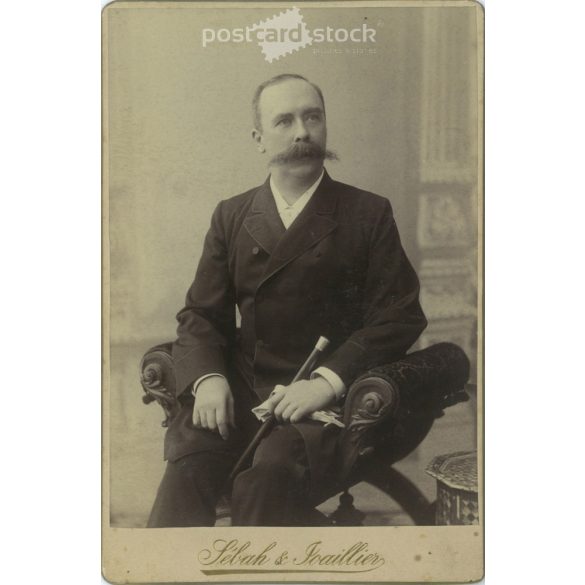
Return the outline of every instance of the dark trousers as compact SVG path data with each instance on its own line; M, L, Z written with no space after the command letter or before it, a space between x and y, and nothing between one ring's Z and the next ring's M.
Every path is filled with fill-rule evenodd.
M285 526L306 525L311 512L308 502L309 482L309 467L303 438L293 424L276 426L260 444L255 453L251 467L238 475L234 482L232 493L232 525L247 526ZM189 454L175 461L169 461L148 522L148 527L214 526L215 521L215 507L231 470L243 448L229 448L217 434L217 448ZM210 444L209 430L197 429L205 435L205 444Z
M192 427L192 401L186 401L168 430L165 439L166 470L158 490L147 527L170 527L213 526L216 519L215 509L222 493L230 496L226 483L233 467L260 427L260 423L250 411L260 400L237 370L230 373L230 384L235 403L236 429L230 429L230 438L224 442L219 433ZM328 483L333 473L328 468L333 465L337 426L324 429L322 423L308 421L295 424L277 425L261 442L255 452L251 466L236 477L231 492L232 525L249 526L286 526L313 525L316 521L310 501L311 489ZM317 438L316 449L328 463L315 464L315 455L307 456L306 439L307 428ZM302 428L305 437L298 431Z

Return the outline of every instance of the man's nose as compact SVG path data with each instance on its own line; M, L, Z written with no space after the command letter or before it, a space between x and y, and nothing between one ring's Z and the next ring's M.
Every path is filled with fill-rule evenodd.
M295 139L294 137L295 142L306 141L309 137L309 133L305 124L303 120L298 120L295 127Z

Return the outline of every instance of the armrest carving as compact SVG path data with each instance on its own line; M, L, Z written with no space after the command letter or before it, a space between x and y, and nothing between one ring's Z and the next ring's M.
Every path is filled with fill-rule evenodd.
M353 468L358 458L370 456L374 450L373 439L375 429L390 419L397 412L399 405L399 397L398 388L382 378L373 376L365 376L356 381L350 388L345 402L343 414L345 429L341 436L340 461L342 470L341 477L345 478Z
M344 423L348 432L353 435L357 435L396 411L399 403L399 396L396 388L379 378L364 378L358 383L351 386L344 408Z
M344 409L344 423L346 427L341 438L341 454L342 477L346 479L358 460L373 454L376 447L385 450L390 454L406 454L422 441L430 429L433 420L443 414L442 409L468 399L464 386L469 376L469 362L465 354L458 346L448 343L440 343L423 350L415 352L398 361L370 370L354 382L349 390Z
M140 381L145 394L142 399L145 405L155 401L162 407L166 417L161 424L165 428L176 415L180 407L176 394L176 385L174 371L174 365L171 353L171 344L167 343L152 348L147 351L142 359L140 366Z
M365 375L372 376L379 376L394 384L399 391L402 408L407 412L413 412L432 409L439 415L442 409L465 400L469 398L464 388L470 374L470 363L463 350L453 343L439 343L422 350L414 352L397 361L373 369Z

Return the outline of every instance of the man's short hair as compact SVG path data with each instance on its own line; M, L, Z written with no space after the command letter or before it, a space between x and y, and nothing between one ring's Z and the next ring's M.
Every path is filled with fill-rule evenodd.
M254 123L256 129L261 131L261 120L259 103L262 93L266 88L284 81L292 79L296 79L304 81L313 87L318 94L322 103L324 113L325 111L325 105L322 91L318 86L301 75L290 73L286 73L275 76L260 84L255 91L252 103Z

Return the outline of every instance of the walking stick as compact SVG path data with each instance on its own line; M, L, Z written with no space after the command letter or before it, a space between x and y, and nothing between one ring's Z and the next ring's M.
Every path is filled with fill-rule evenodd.
M243 468L249 458L257 448L260 442L270 431L276 422L276 419L272 413L263 423L240 458L235 465L229 477L228 485L232 484L235 478ZM310 372L314 366L321 352L325 351L330 341L324 337L320 337L311 353L296 374L291 383L291 384L305 378Z

